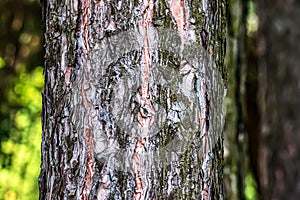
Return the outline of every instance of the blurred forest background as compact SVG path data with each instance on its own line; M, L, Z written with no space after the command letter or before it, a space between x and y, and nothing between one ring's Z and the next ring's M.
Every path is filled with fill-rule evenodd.
M19 199L38 199L38 179L40 163L41 129L41 93L43 89L43 74L42 31L41 22L42 10L39 1L33 0L0 0L0 199L10 200Z
M31 199L38 199L38 177L40 168L41 124L41 112L42 102L41 94L43 90L43 49L42 26L42 9L39 0L0 0L0 200ZM227 109L227 115L224 136L225 150L224 179L225 199L257 199L257 182L256 161L250 158L255 155L256 135L248 136L247 132L258 132L258 124L259 120L256 102L258 72L257 71L257 48L256 44L259 21L257 16L255 2L248 0L228 0L228 23L227 56L226 61L228 69L228 93L226 101Z

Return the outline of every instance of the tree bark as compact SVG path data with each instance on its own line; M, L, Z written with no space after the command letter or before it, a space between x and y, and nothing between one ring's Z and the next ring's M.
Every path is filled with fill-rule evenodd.
M217 199L223 199L222 169L223 159L223 141L224 105L226 70L224 66L226 23L226 0L218 0L213 2L180 0L174 1L116 1L90 0L56 1L44 1L45 73L45 90L43 96L43 120L42 163L39 181L40 189L40 199Z
M300 98L299 85L300 68L298 67L300 61L299 57L300 51L298 43L300 33L298 17L300 13L299 3L292 1L277 1L258 1L259 20L260 26L259 45L260 49L259 60L259 102L261 114L260 141L260 146L258 156L261 199L298 199L300 195L300 191L299 186L300 182L299 171L300 166L299 153L300 152L299 145L300 137L299 132L300 128L299 99Z

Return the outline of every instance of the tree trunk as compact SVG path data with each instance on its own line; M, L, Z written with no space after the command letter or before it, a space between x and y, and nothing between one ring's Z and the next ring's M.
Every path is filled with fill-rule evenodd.
M258 5L260 25L260 38L259 73L259 91L260 97L259 102L261 113L261 121L260 146L258 155L261 199L299 199L300 193L300 178L299 174L300 164L300 149L299 145L300 139L300 113L299 98L300 100L299 83L300 70L299 66L300 58L300 51L298 42L300 35L299 21L300 8L298 3L291 1L284 1L276 0L274 1L258 1Z
M45 89L43 97L43 124L42 163L39 181L40 187L40 199L223 199L222 177L223 149L222 132L224 120L224 105L226 70L223 64L225 52L226 0L218 0L213 2L180 0L174 1L155 1L151 0L135 1L117 1L89 0L57 1L52 0L44 2L45 70Z

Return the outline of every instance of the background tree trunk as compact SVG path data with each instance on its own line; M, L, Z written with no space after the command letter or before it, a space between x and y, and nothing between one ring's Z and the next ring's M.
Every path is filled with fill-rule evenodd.
M298 42L300 35L300 28L295 24L299 24L299 3L292 1L284 1L277 0L273 1L257 1L259 14L260 31L259 42L260 46L259 63L259 102L261 113L261 121L260 146L258 156L261 199L299 199L300 194L299 183L300 178L299 173L300 164L299 155L300 150L299 145L300 137L299 133L300 127L299 100L300 96L299 87L299 75L300 77L299 59L300 51Z
M44 1L45 75L45 89L43 97L43 130L41 174L39 179L40 189L40 199L223 199L222 169L223 165L223 138L222 133L224 118L223 102L225 93L226 71L224 66L226 23L226 0L208 1L155 1L150 0L138 1L105 1L91 0L57 1Z

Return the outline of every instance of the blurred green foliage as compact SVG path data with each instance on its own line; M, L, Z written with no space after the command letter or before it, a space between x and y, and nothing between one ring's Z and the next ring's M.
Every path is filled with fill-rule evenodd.
M41 126L41 113L42 99L41 94L43 86L42 48L41 6L37 0L10 0L8 1L0 1L0 84L0 200L29 199L38 199L38 177L40 168L40 153L41 135L42 131Z
M245 184L246 182L245 191L246 200L256 200L258 199L257 188L256 182L252 173L250 172L249 171L245 178Z
M8 104L21 106L20 108L10 112L10 119L1 121L1 128L6 127L7 131L9 131L9 137L2 141L1 140L0 183L0 192L3 196L0 199L37 199L37 195L38 187L37 183L39 170L40 156L41 128L40 114L41 110L41 92L43 85L42 67L37 67L34 71L29 73L25 71L20 73L18 77L15 80L16 83L14 87L7 89L8 99ZM4 104L1 108L7 109Z

